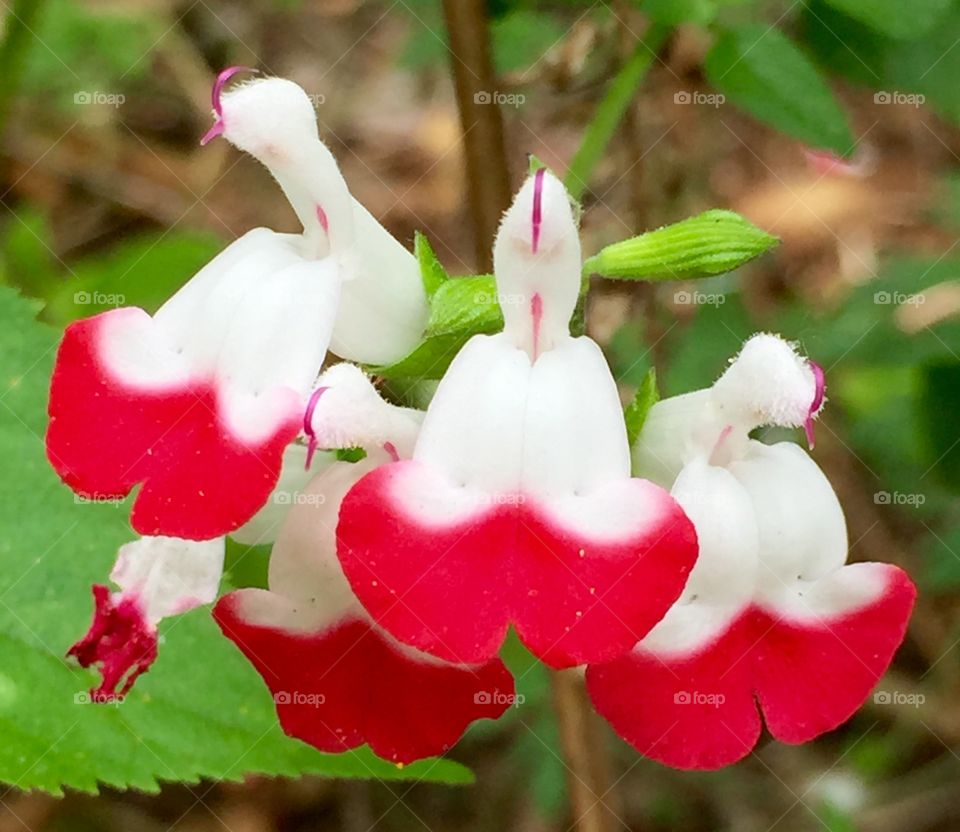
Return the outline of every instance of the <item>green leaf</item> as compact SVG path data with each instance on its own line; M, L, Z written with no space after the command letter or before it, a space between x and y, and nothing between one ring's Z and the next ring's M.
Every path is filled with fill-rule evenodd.
M922 388L918 403L922 423L921 436L925 437L925 442L929 466L927 473L932 474L936 480L956 492L960 492L960 431L956 414L960 411L960 362L950 361L928 364L922 371Z
M91 107L113 107L108 104L91 104L89 99L76 96L99 94L120 95L150 72L151 61L148 57L168 26L158 15L135 7L122 11L91 7L76 0L48 0L39 26L31 31L36 42L28 57L22 92L44 106L53 103L67 109L79 119Z
M672 26L688 23L704 26L710 23L716 15L716 3L711 0L643 0L641 7L654 21Z
M535 63L553 47L561 41L568 32L568 25L558 16L532 9L517 9L492 22L490 28L496 73L501 76L528 68ZM521 97L518 102L524 103Z
M499 305L495 280L491 275L450 278L439 286L432 297L430 312L423 340L410 354L392 365L367 367L370 373L386 378L438 379L442 377L450 363L465 343L475 334L499 332L503 325L503 316Z
M923 569L919 577L922 591L940 594L956 593L960 588L960 525L954 525L944 530L937 531L929 528L922 554Z
M426 236L420 232L416 230L414 242L414 253L420 267L422 282L428 299L432 298L440 287L449 279L447 272L438 259Z
M594 273L609 278L644 280L673 279L691 279L720 274L733 270L777 245L779 239L763 231L735 212L715 209L671 225L608 246L586 261L583 268L586 274Z
M581 144L570 163L564 182L568 191L574 199L579 200L588 185L595 166L603 156L638 88L667 37L669 29L658 24L653 24L638 43L634 53L613 79L595 111L585 131Z
M704 67L708 80L733 103L743 108L762 121L813 146L830 149L845 156L851 152L854 144L846 116L820 72L804 53L778 29L761 24L747 24L740 27L723 31L706 58Z
M366 458L367 454L366 450L361 447L351 447L349 448L339 448L334 451L335 458L339 461L354 463L359 462Z
M448 281L437 291L431 303L430 313L426 327L426 335L430 337L461 333L472 334L497 332L503 327L503 316L499 305L496 281L492 275L475 276L455 278Z
M122 305L137 305L152 313L223 249L224 243L212 235L191 233L173 234L160 233L147 235L126 240L106 251L86 258L73 266L72 274L52 296L44 313L45 319L59 323L64 323Z
M951 0L912 0L908 3L897 0L826 0L832 6L878 31L892 38L912 39L927 33L940 19L951 5Z
M467 334L460 333L427 338L405 357L390 365L377 365L365 367L368 373L388 379L408 379L425 380L442 378L453 359L471 336Z
M34 308L9 289L0 287L0 351L5 356L0 415L0 450L5 466L0 492L0 523L4 530L0 555L0 734L0 780L22 789L40 789L59 794L66 787L94 793L100 785L156 791L160 781L196 781L200 778L237 780L247 773L399 779L423 779L454 783L469 782L471 773L451 761L426 761L401 769L377 758L368 749L337 755L323 754L282 734L267 687L233 644L221 636L207 610L197 610L162 624L160 658L120 706L82 704L95 675L67 665L62 656L87 627L91 613L90 583L105 581L119 544L132 538L125 506L79 504L50 468L44 454L46 390L59 334L34 320Z
M655 368L650 368L642 383L630 404L626 408L624 413L629 444L632 448L640 434L650 410L660 397L657 385Z
M58 275L50 245L52 235L45 216L30 207L11 215L4 234L2 247L4 279L9 284L17 287L24 293L34 297L43 297L56 282Z

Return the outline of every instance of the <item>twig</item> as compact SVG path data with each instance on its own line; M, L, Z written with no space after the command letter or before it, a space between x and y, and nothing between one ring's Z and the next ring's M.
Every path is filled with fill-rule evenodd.
M613 805L612 768L605 744L606 738L587 700L582 680L575 670L551 672L553 701L558 723L560 743L567 772L568 790L573 827L578 832L609 832L617 826L617 808Z
M485 0L444 0L443 5L451 52L451 62L461 123L467 169L467 186L474 230L477 267L483 271L490 271L492 263L492 242L502 213L509 205L511 193L501 110L496 101L496 84L491 55L491 48Z

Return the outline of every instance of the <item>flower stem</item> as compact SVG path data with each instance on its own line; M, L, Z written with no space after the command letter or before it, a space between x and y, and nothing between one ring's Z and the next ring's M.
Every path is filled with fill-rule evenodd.
M670 32L669 28L654 23L646 32L643 39L638 41L633 53L610 83L591 120L586 129L582 141L567 170L565 185L573 197L579 199L587 188L593 170L605 152L637 90Z
M497 99L498 92L492 60L492 53L485 0L442 0L451 54L451 65L460 117L467 171L467 187L474 231L477 267L480 272L489 272L492 268L492 243L501 215L510 204L511 192L505 145L502 114Z
M551 676L554 709L557 718L561 748L567 773L568 791L572 820L571 828L577 832L610 832L619 826L612 781L612 769L606 744L606 736L588 701L581 676L576 670L552 671Z

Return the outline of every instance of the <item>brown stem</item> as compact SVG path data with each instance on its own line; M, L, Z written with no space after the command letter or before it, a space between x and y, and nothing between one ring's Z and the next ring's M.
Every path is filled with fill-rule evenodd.
M612 768L605 742L607 738L587 699L582 680L576 670L554 671L551 675L554 708L557 716L561 748L567 772L568 790L573 827L578 832L609 832L619 826L617 821L618 811L613 802Z
M451 51L451 61L463 137L468 195L474 231L477 268L489 272L492 266L492 242L502 213L509 205L511 192L500 106L495 101L497 89L491 54L491 48L485 0L442 0Z

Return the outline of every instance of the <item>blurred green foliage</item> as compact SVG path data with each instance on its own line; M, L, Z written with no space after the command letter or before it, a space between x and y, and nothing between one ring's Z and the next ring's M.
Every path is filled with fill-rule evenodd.
M151 48L167 27L147 11L122 12L90 7L73 0L45 0L35 38L43 46L30 50L22 91L24 95L41 104L72 105L77 94L98 92L108 94L116 94L151 70Z

